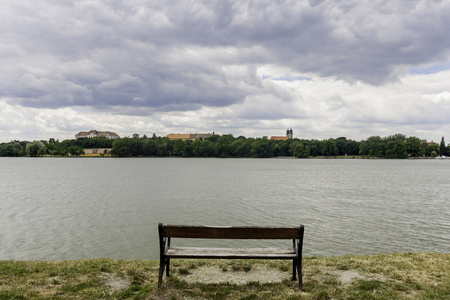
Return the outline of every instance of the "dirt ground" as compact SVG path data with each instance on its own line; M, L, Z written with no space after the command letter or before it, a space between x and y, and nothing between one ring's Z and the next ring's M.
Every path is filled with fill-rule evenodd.
M271 283L281 282L286 279L288 280L292 279L292 274L289 272L283 272L277 269L268 267L264 265L254 265L250 271L229 271L225 272L216 266L202 266L192 270L191 269L189 274L183 275L179 275L179 278L189 283L201 282L204 283L222 283L227 282L237 284L245 284L250 282ZM361 279L365 280L372 279L366 277L355 271L349 270L341 271L340 269L335 271L331 271L328 273L335 275L342 284L350 284L353 279ZM375 278L383 282L384 278Z

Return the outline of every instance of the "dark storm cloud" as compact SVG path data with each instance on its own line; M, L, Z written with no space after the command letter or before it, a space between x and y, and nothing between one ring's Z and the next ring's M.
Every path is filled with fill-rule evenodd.
M51 108L73 106L91 106L99 108L129 107L121 111L139 114L139 107L161 111L197 109L203 106L221 107L243 102L246 97L269 93L269 97L277 97L281 92L266 87L257 73L257 67L270 64L289 69L298 74L313 74L352 82L361 81L371 84L378 85L394 80L411 66L445 63L449 58L450 3L445 1L222 1L52 1L37 0L33 1L7 1L0 13L0 61L2 68L0 75L0 98L6 98L9 103L38 108Z

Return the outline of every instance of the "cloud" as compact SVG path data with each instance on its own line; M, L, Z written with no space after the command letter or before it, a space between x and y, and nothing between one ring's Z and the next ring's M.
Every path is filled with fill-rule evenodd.
M327 0L319 1L269 1L150 1L140 0L118 1L72 1L25 0L5 2L0 13L0 102L5 107L18 113L35 115L43 111L57 119L67 108L82 119L83 126L105 126L111 128L117 119L125 123L116 129L125 131L149 129L138 125L144 122L163 132L167 128L190 130L215 127L219 130L255 134L268 130L275 131L293 124L312 134L348 132L361 137L361 124L372 124L373 128L384 128L434 122L444 127L443 109L436 111L438 106L446 106L445 97L448 88L441 84L450 60L450 3L446 1ZM36 120L42 130L57 134L75 128L41 118ZM90 123L82 117L99 119Z

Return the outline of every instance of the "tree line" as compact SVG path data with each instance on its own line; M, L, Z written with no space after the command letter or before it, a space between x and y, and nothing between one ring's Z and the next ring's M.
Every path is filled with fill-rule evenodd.
M372 136L360 142L342 137L323 140L311 140L295 138L281 141L271 140L266 137L258 138L247 138L243 136L235 137L231 134L215 135L205 139L189 140L172 140L154 135L152 137L107 139L103 137L63 140L61 142L52 138L47 141L14 141L0 144L0 156L10 156L14 157L23 156L35 157L40 156L78 156L84 153L83 149L98 148L111 148L111 155L119 157L169 157L173 156L180 157L252 157L256 158L287 157L307 158L312 157L357 156L387 158L432 157L443 155L450 155L450 145L446 145L443 137L440 144L434 143L429 143L425 140L414 137L407 137L401 133L386 137Z

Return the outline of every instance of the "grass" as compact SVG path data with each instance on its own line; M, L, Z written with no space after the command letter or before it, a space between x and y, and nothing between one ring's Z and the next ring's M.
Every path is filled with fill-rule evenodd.
M159 262L146 260L113 260L107 259L47 262L37 261L0 261L0 299L166 299L345 299L450 299L450 253L424 253L412 254L401 253L395 254L364 256L326 257L308 257L303 259L304 285L304 292L299 291L297 283L288 279L291 273L291 261L228 260L172 260L170 278L165 277L161 289L157 288ZM222 272L249 272L257 263L286 273L286 279L277 283L264 283L253 281L240 285L227 282L209 284L200 282L188 283L183 279L201 266L215 267ZM339 272L356 272L362 276L347 283L343 283L338 276Z

